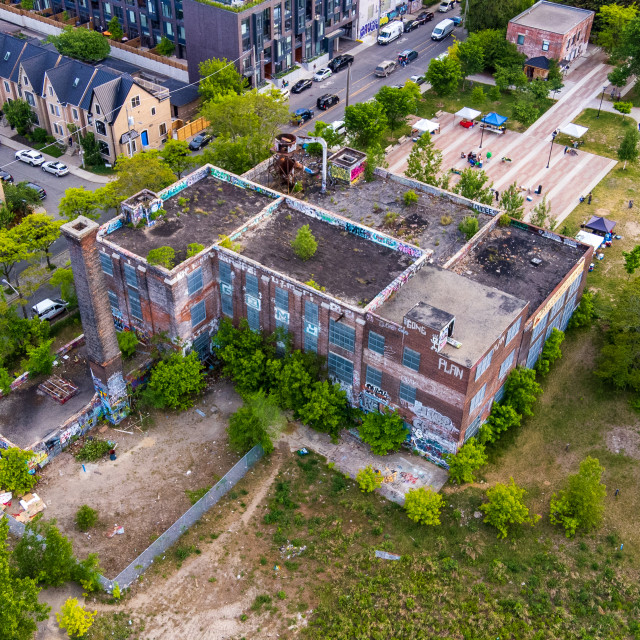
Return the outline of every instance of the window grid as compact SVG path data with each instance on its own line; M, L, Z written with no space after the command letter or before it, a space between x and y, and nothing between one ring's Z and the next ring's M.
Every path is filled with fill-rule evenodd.
M223 262L219 262L219 276L220 282L230 285L232 284L231 272L231 268L229 264Z
M108 275L113 276L113 264L110 256L101 252L99 255L102 269L103 272Z
M129 286L138 289L138 283L137 279L136 270L132 265L124 263L124 270L125 278L126 282Z
M369 331L368 344L368 348L372 351L384 355L385 337L370 331Z
M569 289L568 294L570 296L577 291L580 285L581 281L581 277L576 277L576 278L572 283Z
M275 294L275 301L276 307L288 312L289 310L289 299L288 292L280 287L276 287Z
M420 361L420 353L417 352L405 346L403 354L403 365L415 371L419 371Z
M339 346L352 353L354 352L355 338L355 329L341 323L330 320L329 333L329 343Z
M555 317L555 315L559 312L562 307L564 303L565 298L565 294L563 294L556 302L552 308L550 315L551 318Z
M515 355L515 350L513 350L505 359L501 365L499 374L499 378L502 379L506 375L510 368L513 362Z
M506 389L505 388L505 384L503 384L494 396L494 402L496 403L501 401L505 394Z
M113 311L115 311L119 312L120 308L118 298L116 293L110 290L108 290L108 295L110 303L110 305Z
M486 389L486 382L471 400L469 413L471 414L481 405L485 395Z
M541 336L536 343L531 346L528 354L527 361L527 368L533 368L536 363L541 351L543 342L543 338Z
M193 341L192 345L192 349L197 352L200 359L203 360L209 355L211 345L209 335L206 331L205 333L199 336Z
M554 328L559 328L562 320L560 316L557 316L549 326L546 332L545 337L545 341L549 338Z
M367 365L366 370L366 383L378 388L382 388L382 372L379 370Z
M311 324L317 325L319 324L318 315L318 305L314 303L309 301L305 301L305 321Z
M259 298L259 292L258 279L256 275L250 274L246 274L246 279L245 283L246 287L246 293L256 298Z
M188 293L190 296L201 290L203 286L202 268L199 267L187 275Z
M143 319L140 298L139 293L136 288L128 287L129 298L130 306L130 310L132 317L142 320Z
M508 330L506 338L506 344L508 345L515 337L518 333L520 329L522 318L519 318L517 322Z
M492 359L493 352L488 353L479 364L476 370L475 380L477 381L489 367L491 363Z
M533 343L536 339L544 330L546 326L548 318L548 312L541 320L535 328L532 335L531 340Z
M221 302L222 312L226 315L233 317L233 305L232 296L221 294Z
M415 404L416 398L416 388L401 382L399 390L399 398L411 404Z
M479 415L467 428L465 434L464 441L466 442L470 439L476 435L480 428L481 424L481 418Z
M259 311L251 307L247 307L247 318L250 328L254 331L258 331L260 328L260 320Z
M332 352L329 352L328 359L328 368L330 375L347 384L352 385L353 383L353 363L350 361Z
M317 352L317 337L305 332L304 337L304 350L310 352Z
M205 301L203 300L193 305L190 311L191 315L191 326L195 327L206 319L206 312Z

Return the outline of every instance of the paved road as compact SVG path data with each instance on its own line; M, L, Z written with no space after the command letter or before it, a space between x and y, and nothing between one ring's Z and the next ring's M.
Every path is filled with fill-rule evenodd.
M373 45L358 53L352 65L349 104L364 102L372 98L383 85L402 85L413 75L422 75L426 72L430 60L444 52L453 44L453 38L449 37L439 42L431 40L431 34L435 26L440 20L458 15L461 9L456 4L456 10L446 13L436 13L433 20L402 36L388 45ZM344 114L346 93L347 70L343 69L323 82L315 83L313 87L299 94L291 94L289 102L291 111L301 108L312 108L315 113L314 119L297 129L291 127L283 128L287 131L313 130L315 120L330 122L342 119ZM373 73L376 66L383 60L397 60L397 55L405 49L414 49L419 53L419 58L404 68L399 67L388 78L379 78ZM316 99L327 93L333 93L339 95L340 103L324 112L316 108ZM453 31L456 38L463 41L466 37L466 32L461 26Z

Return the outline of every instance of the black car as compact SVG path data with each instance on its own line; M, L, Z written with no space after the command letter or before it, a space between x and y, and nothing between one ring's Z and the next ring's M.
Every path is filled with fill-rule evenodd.
M40 199L43 200L46 198L46 192L44 188L37 184L32 182L24 182L25 186L36 191Z
M405 65L410 63L418 58L418 52L414 50L405 50L398 55L398 60L399 64Z
M421 23L420 24L417 20L411 19L404 22L404 33L406 33L410 32L418 27Z
M302 125L307 121L313 118L314 114L313 110L306 108L297 109L293 114L292 121L293 125Z
M191 140L189 144L189 149L193 151L199 150L208 145L211 139L211 136L205 133L200 133Z
M11 174L3 170L0 170L0 180L5 181L3 182L13 183L13 178Z
M342 54L337 56L329 62L327 66L335 73L346 67L354 61L354 56L347 54Z
M317 107L322 110L326 110L335 105L339 103L339 97L334 94L325 94L317 99Z
M416 21L420 24L424 24L434 19L434 13L429 11L423 11L416 17Z
M297 94L301 92L306 89L310 88L313 84L312 79L307 78L297 81L291 88L291 93Z

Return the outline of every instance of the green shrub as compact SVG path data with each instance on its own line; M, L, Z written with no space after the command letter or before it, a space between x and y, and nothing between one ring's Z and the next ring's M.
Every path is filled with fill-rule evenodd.
M345 425L348 419L347 394L336 384L332 384L326 380L315 382L312 386L308 402L299 410L299 417L301 421L319 431L327 433L335 440L338 436L339 432Z
M414 190L410 190L404 193L403 199L405 206L409 206L415 204L419 201L419 197Z
M467 241L471 239L478 231L479 227L479 223L477 217L473 216L467 216L459 223L458 227L459 231L465 235Z
M619 101L613 103L613 107L618 111L623 114L630 114L633 106L633 102L625 102Z
M76 460L83 462L89 462L99 460L110 451L113 445L108 441L95 439L87 441L85 445L81 448L78 451L75 455Z
M149 265L159 265L164 267L169 270L173 268L175 259L175 253L174 249L168 246L164 246L151 250L147 255L147 261Z
M440 513L444 503L443 497L430 489L421 488L417 489L412 489L407 492L405 499L405 510L408 518L415 522L425 525L434 526L440 524Z
M35 486L37 479L35 475L29 474L28 462L33 456L33 451L24 451L15 447L0 450L0 489L14 493L20 496L28 492Z
M92 508L85 504L80 507L76 513L75 521L78 527L81 531L86 532L96 524L98 520L98 512Z
M577 308L574 312L569 323L568 328L573 329L591 325L594 315L594 295L589 291L584 291L580 302Z
M510 372L505 385L505 393L502 400L502 404L511 406L520 416L532 416L533 412L532 408L536 401L538 396L542 393L542 389L536 381L536 374L534 370L518 366Z
M471 439L460 448L456 454L445 454L445 460L449 466L449 473L451 478L460 484L475 481L474 472L483 465L487 463L488 458L486 454L484 445L478 442L474 439Z
M193 257L205 249L204 245L197 243L190 243L187 248L187 258Z
M268 396L261 390L245 397L245 404L230 416L228 429L229 441L232 448L243 454L258 444L262 445L264 450L267 454L273 451L273 439L277 432L284 428L286 421L274 398Z
M498 530L498 538L504 538L508 535L510 525L527 523L532 525L540 519L539 515L529 517L529 510L524 503L525 490L517 486L511 477L509 485L498 483L486 491L488 502L480 506L480 510L485 514L484 522L493 526Z
M22 364L24 369L29 371L30 377L34 377L38 375L47 375L51 374L56 355L51 352L51 346L53 343L53 339L42 341L38 346L26 346L27 359Z
M564 340L565 333L554 327L551 333L545 342L542 352L535 366L536 372L543 375L548 373L552 364L558 359L562 357L562 354L560 346Z
M380 471L374 471L370 464L366 467L359 470L356 476L356 480L362 493L370 493L382 486L383 477Z
M37 143L46 143L48 136L46 129L39 127L35 127L29 136L32 142Z
M301 259L305 261L310 259L316 253L318 245L308 224L299 228L297 232L296 237L291 243L291 245L296 255Z
M489 98L493 101L495 102L500 101L502 96L500 90L497 86L494 85L489 89L488 94Z
M139 341L134 331L124 330L126 331L117 332L117 339L120 350L122 354L126 359L130 359L135 355L137 346Z
M98 611L91 612L87 611L83 606L79 604L77 598L68 598L62 606L60 612L56 614L56 618L61 629L66 630L67 634L70 638L85 638L87 633L92 626L94 619Z
M485 94L483 88L480 86L474 86L471 92L471 101L476 104L479 104L485 101Z
M365 443L370 445L372 452L377 455L385 455L392 451L396 451L406 439L407 431L402 417L397 413L384 410L381 412L371 412L365 415L361 424L358 430L360 436Z
M500 227L506 227L510 226L511 219L509 215L507 214L502 214L499 219L498 223Z

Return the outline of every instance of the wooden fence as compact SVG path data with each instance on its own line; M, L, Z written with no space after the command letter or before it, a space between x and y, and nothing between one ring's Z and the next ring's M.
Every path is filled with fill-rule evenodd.
M209 122L202 117L200 117L175 130L175 135L173 136L179 140L185 140L205 129L209 126Z

